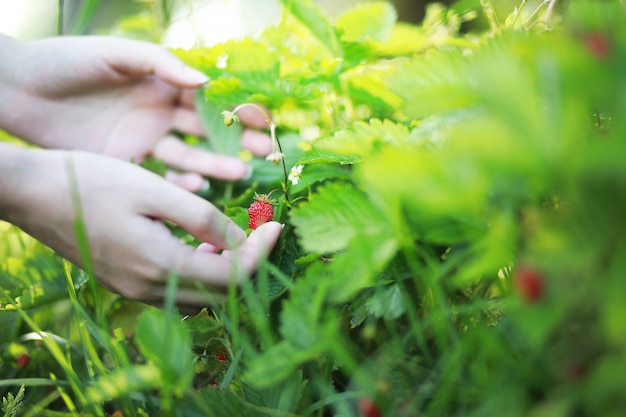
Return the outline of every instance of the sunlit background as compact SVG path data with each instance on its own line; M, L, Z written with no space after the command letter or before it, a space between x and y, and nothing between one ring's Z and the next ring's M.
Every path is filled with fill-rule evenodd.
M34 39L58 35L61 31L65 34L78 30L82 33L110 33L124 16L139 15L143 12L154 11L154 4L166 4L168 26L160 35L158 41L173 47L191 47L197 45L210 45L229 39L252 35L279 20L281 12L280 0L102 0L0 0L0 33L23 39ZM394 0L401 20L415 22L420 20L423 14L425 0ZM315 0L331 16L335 16L357 3L362 3L369 0ZM86 22L77 22L91 6L94 11Z

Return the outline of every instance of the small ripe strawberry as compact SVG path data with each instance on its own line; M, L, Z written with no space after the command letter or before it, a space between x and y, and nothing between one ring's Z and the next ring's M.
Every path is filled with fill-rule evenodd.
M270 221L273 219L274 211L271 200L264 194L255 194L255 200L248 209L249 218L250 218L248 225L250 228L255 229L261 225Z
M360 398L358 401L358 408L360 412L363 417L381 417L381 412L373 401L369 398Z
M592 55L599 59L604 59L608 57L610 52L610 48L609 41L606 36L600 33L596 32L590 32L585 34L583 39L586 47Z
M18 356L16 360L18 368L20 369L24 369L29 363L31 358L29 357L31 356L27 353L23 353Z
M524 300L531 302L537 301L542 296L544 288L544 279L542 274L532 267L523 265L517 268L514 275L514 283L518 291Z

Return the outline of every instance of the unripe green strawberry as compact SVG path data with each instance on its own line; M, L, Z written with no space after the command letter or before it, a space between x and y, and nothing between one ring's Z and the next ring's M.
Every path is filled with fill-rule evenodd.
M204 374L211 371L211 366L208 360L209 359L205 357L201 357L196 360L195 367L195 373L198 374Z
M259 226L272 220L274 215L274 210L272 205L272 201L268 199L266 195L262 194L255 195L255 200L248 209L249 219L248 226L253 229L259 228Z
M234 122L239 122L239 118L238 117L235 113L228 111L223 111L222 113L223 119L225 126L231 126Z

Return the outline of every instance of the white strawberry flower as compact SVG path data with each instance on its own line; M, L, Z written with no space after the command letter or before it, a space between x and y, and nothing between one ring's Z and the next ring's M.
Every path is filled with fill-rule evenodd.
M299 180L300 177L303 170L303 166L304 165L300 164L299 165L292 167L289 174L288 179L294 186L298 184Z

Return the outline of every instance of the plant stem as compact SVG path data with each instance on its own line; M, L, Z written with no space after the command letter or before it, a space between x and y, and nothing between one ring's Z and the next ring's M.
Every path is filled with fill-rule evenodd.
M550 0L544 0L544 1L540 3L537 7L530 15L526 20L525 23L525 27L539 11L542 7L550 2Z
M57 29L57 35L59 36L63 36L64 20L64 0L59 0L58 3L58 8Z
M260 111L264 118L270 129L270 134L272 141L273 148L272 153L276 152L275 145L276 145L281 156L280 160L282 164L283 170L284 179L283 186L283 191L288 204L289 203L288 190L288 184L289 182L288 175L284 158L284 155L281 144L276 135L276 126L273 122L270 117L267 113L262 107L255 103L244 103L237 106L233 109L232 114L234 115L241 109L245 107L252 107Z
M289 202L288 191L288 177L284 156L280 142L274 133L274 141L275 139L280 153L283 154L283 158L281 158L281 161L283 169L284 179L284 183L283 188L286 200ZM275 125L272 125L274 128L275 129Z
M546 27L549 28L550 26L551 16L553 12L555 6L557 2L557 0L550 0L547 11L546 12Z
M522 0L522 1L519 6L515 11L515 15L513 20L511 26L514 27L520 14L527 2L527 0Z

